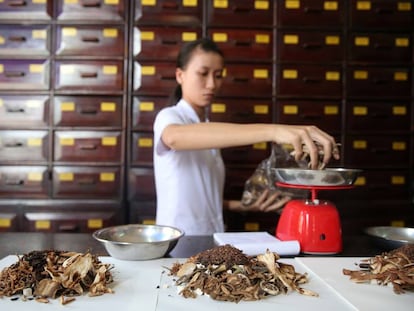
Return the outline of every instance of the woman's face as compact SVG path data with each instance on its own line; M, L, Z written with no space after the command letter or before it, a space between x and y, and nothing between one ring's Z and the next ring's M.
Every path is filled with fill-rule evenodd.
M177 68L176 73L176 78L182 89L182 97L200 114L206 106L210 105L212 101L222 84L223 72L223 59L219 54L212 52L206 52L198 48L199 49L194 50L190 60L184 69Z

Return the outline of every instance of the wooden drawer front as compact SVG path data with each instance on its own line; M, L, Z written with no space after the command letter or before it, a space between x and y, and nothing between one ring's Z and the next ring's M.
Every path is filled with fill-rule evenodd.
M349 60L357 62L373 62L377 63L381 62L388 63L397 63L401 62L410 63L413 57L412 50L411 35L408 33L401 33L397 34L389 33L351 33L349 36L348 48L349 46Z
M134 165L152 165L153 161L153 134L151 133L137 132L133 132L132 135L132 163Z
M21 20L51 20L53 10L52 9L53 0L37 1L24 1L8 0L0 1L0 20L16 21L16 19Z
M134 130L149 131L153 131L153 124L156 116L159 111L163 108L168 106L169 101L169 97L157 97L138 96L133 97L132 118L132 125Z
M0 133L0 162L13 162L17 161L32 162L42 162L48 160L48 143L49 137L47 131L28 131L18 130L12 131L2 130Z
M271 100L258 100L236 99L218 98L211 104L209 119L215 122L224 122L247 123L272 123L272 115L273 117L272 108L273 104Z
M145 202L131 203L129 209L129 217L130 223L146 224L150 225L155 224L156 212L156 202L154 201L149 201Z
M175 76L175 71L176 67L175 63L171 62L167 62L163 63L159 62L149 62L145 61L140 63L135 62L134 67L134 91L138 94L161 96L170 96L177 84Z
M270 155L270 149L267 143L260 143L253 145L238 147L230 148L226 148L221 150L223 159L227 164L254 165L258 165L259 163Z
M135 0L135 20L138 24L143 25L192 25L190 26L201 25L203 17L202 11L203 1L181 1L161 0L155 1L143 0Z
M60 20L84 20L89 21L93 20L106 21L121 21L125 20L125 2L127 2L123 0L117 1L107 1L103 0L89 1L77 1L57 0L57 18Z
M277 70L277 95L284 96L304 97L306 96L329 97L340 97L342 94L342 70L341 66L331 65L295 65L281 64Z
M108 26L80 26L66 25L64 26L58 26L57 33L56 54L60 56L97 56L105 56L112 57L124 55L124 46L125 36L123 27L114 25Z
M399 98L409 98L411 95L411 84L412 82L411 71L409 67L378 67L356 66L349 66L347 70L347 89L346 91L349 97L368 98L388 98L392 99Z
M408 170L385 170L381 169L379 170L363 170L357 179L355 184L355 188L349 191L348 199L370 199L374 200L379 198L384 199L399 199L407 197L409 194L410 175Z
M118 163L122 162L122 140L121 133L117 131L56 131L54 139L54 161L84 162L99 163L105 162Z
M70 91L74 90L79 91L87 91L91 92L96 91L101 91L114 92L123 90L123 62L121 61L56 61L56 71L55 89L65 91Z
M49 90L49 60L0 60L0 90Z
M230 29L216 28L208 30L208 36L213 39L224 53L224 55L229 55L232 62L241 61L246 61L250 63L257 61L260 62L271 62L272 60L273 45L272 32L271 30L238 30Z
M373 102L355 101L349 101L346 106L347 112L347 116L346 125L349 131L353 131L358 132L362 131L367 132L384 132L388 133L393 132L403 132L408 133L410 130L410 120L411 106L409 101L403 102L393 101L385 102L377 101Z
M277 24L281 26L322 27L341 27L344 23L345 4L341 1L330 1L308 0L282 0L280 4L278 2L277 11Z
M119 167L57 167L55 166L53 170L53 198L63 198L68 199L72 198L99 199L119 199L121 192L121 173Z
M208 1L207 13L208 15L208 25L212 25L217 26L217 25L246 27L246 21L248 21L248 27L271 27L273 24L273 7L274 1L268 0L260 1L230 0L228 1Z
M49 47L50 37L50 26L44 25L33 25L29 26L13 25L0 25L0 56L12 56L10 57L26 55L37 55L44 56L50 53Z
M414 23L413 10L414 9L412 1L390 0L374 0L370 1L350 0L350 19L351 27L356 28L372 28L388 30L393 29L402 29L406 30L411 29Z
M31 198L48 198L48 190L50 186L49 175L48 170L46 166L0 166L0 198L30 199Z
M62 127L97 127L101 126L110 127L122 127L122 116L123 106L122 97L106 96L58 96L54 98L54 125Z
M409 155L410 141L408 136L398 135L387 136L385 135L376 136L360 135L351 135L345 138L345 153L344 158L345 166L350 167L363 167L370 168L374 167L385 168L405 168L409 167Z
M225 69L223 75L223 83L219 93L220 96L237 97L242 97L246 96L252 98L268 98L272 96L273 87L272 86L272 77L273 73L271 65L232 64L228 64Z
M152 168L133 168L129 170L128 199L133 201L154 200L156 199L156 194L155 185L154 172Z
M330 133L338 133L341 131L342 109L341 101L326 101L304 100L278 100L276 104L277 110L277 123L306 125L313 124Z
M9 129L40 128L48 126L49 110L49 99L47 96L27 95L4 95L0 94L0 128Z
M134 57L139 60L158 60L175 61L182 45L186 42L195 40L201 37L202 28L181 28L161 27L141 26L138 28L134 28Z
M11 232L18 231L19 229L19 213L17 207L15 208L9 208L5 209L2 205L0 208L0 232Z
M341 32L312 31L279 30L277 37L277 45L278 49L276 54L278 61L289 62L339 62L343 60L344 52L344 41Z
M93 210L89 207L84 207L84 210L61 206L65 209L49 208L37 208L23 213L22 218L22 226L26 232L58 232L81 233L91 233L99 229L120 224L120 211L117 209L97 210ZM80 202L77 206L81 205Z

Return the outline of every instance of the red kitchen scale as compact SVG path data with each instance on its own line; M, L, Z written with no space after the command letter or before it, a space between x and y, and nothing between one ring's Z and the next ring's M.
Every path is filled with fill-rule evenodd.
M317 199L317 192L320 190L333 190L348 189L352 188L356 177L357 170L352 170L352 179L342 179L343 175L344 169L340 169L339 173L341 178L336 183L326 182L319 182L313 185L311 180L304 179L302 185L300 179L297 179L298 174L295 173L293 181L288 178L282 178L283 182L276 182L276 186L290 188L311 190L311 199L293 199L286 204L280 216L276 229L275 236L282 241L293 240L299 241L301 252L307 254L334 254L342 252L342 231L340 217L336 206L330 201ZM318 174L323 174L326 172L315 172ZM332 175L338 171L332 170ZM307 173L302 174L313 177ZM290 170L286 169L283 172Z

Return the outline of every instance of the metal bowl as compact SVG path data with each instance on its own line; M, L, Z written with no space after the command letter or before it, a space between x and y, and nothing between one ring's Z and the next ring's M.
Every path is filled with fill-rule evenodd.
M166 226L154 225L130 224L125 225L109 227L98 230L93 233L93 237L104 245L108 253L115 258L125 260L148 260L162 257L169 253L176 245L179 239L184 235L183 231L177 228Z
M286 183L286 184L306 186L349 186L353 184L361 171L357 169L332 168L328 168L321 170L301 169L293 168L276 168L272 169L275 181Z
M364 230L366 234L373 238L376 243L381 247L387 250L395 249L407 244L414 244L414 228L403 227L381 226L377 226L373 227L369 227Z

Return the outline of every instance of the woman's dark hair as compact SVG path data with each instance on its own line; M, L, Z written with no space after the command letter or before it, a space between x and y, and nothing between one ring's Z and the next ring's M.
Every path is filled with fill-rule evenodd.
M192 56L194 51L198 48L205 52L211 52L219 54L220 56L224 58L223 52L219 48L214 41L208 38L200 38L200 39L186 43L181 48L176 61L176 67L178 68L185 69L190 60ZM182 95L181 85L178 84L170 98L169 103L170 105L174 105L181 99Z

